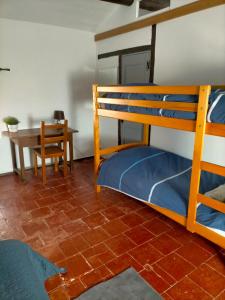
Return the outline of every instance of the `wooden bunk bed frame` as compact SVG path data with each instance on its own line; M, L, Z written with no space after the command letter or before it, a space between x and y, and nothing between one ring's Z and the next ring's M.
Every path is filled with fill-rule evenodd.
M206 171L223 176L225 176L225 167L202 161L205 134L223 137L225 137L225 124L207 123L206 120L208 108L208 100L211 90L211 85L195 86L99 86L95 84L93 88L94 131L94 166L96 179L101 164L103 160L102 156L140 145L148 145L149 141L149 129L151 125L164 127L193 132L195 132L195 136L191 179L188 212L187 217L182 216L170 210L152 204L146 203L148 205L163 214L184 226L192 233L197 233L202 236L224 248L225 248L225 238L219 234L196 222L197 203L202 203L220 212L225 213L225 203L220 202L199 193L201 171ZM141 143L130 143L101 149L100 144L100 137L99 118L100 116L140 123L144 124L143 137ZM197 112L197 120L188 120L126 112L104 109L101 104L109 104L126 105L138 107L153 108L182 111ZM101 97L101 93L120 93L155 94L172 94L197 95L199 100L198 103L171 102L144 100L117 99ZM100 186L96 184L96 191L100 193ZM225 88L225 86L213 86L217 88Z

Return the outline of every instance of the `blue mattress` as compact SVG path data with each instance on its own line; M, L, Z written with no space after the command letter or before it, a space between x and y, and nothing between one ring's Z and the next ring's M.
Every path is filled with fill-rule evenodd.
M98 179L98 185L105 186L117 190L137 199L146 202L171 210L183 216L187 216L191 173L192 161L178 155L152 147L143 146L145 147L138 147L122 151L114 155L103 163L101 167ZM197 222L209 227L225 231L225 215L202 204L200 204L197 211ZM200 193L204 194L218 186L225 183L225 177L219 176L206 172L202 172L200 188Z
M136 107L124 105L124 106L112 104L106 104L106 109L128 112L138 113L159 116L170 117L174 118L183 119L196 120L196 113L192 112L177 111L161 109L149 108ZM198 96L194 95L173 95L151 94L138 94L116 93L109 93L104 96L110 98L130 99L141 100L165 101L170 102L175 102L198 103ZM209 108L207 118L207 122L225 124L225 91L220 89L212 91L209 98ZM134 86L141 85L147 85L145 84L129 84Z

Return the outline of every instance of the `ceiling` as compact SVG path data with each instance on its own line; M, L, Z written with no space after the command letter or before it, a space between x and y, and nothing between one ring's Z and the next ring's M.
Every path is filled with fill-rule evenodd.
M109 3L97 0L0 0L0 17L18 20L61 26L94 32L101 22L110 15L112 11L118 7L116 4Z

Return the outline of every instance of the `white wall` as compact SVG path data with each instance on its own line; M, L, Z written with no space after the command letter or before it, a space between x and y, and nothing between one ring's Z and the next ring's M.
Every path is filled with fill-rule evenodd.
M218 84L225 83L225 6L220 6L196 13L174 20L157 25L156 61L155 70L155 83L167 85L178 84ZM193 134L157 128L153 132L153 143L158 146L178 153L187 157L192 157L193 139ZM221 164L225 164L225 138L206 137L206 147L204 153L204 160L213 161Z
M164 85L169 84L173 85L180 84L189 85L187 84L218 83L225 83L225 5L223 5L186 16L157 25L156 52L155 79L156 83ZM154 145L190 158L192 157L193 149L193 134L158 127L152 129L152 138L151 143ZM150 34L151 28L149 27L98 42L97 47L98 54L139 45L144 45L150 43ZM225 164L225 139L213 137L206 137L206 148L204 154L204 159L210 161L220 164ZM121 13L114 13L108 21L109 26L100 29L103 31L113 27L117 27L117 24L123 24ZM193 2L187 0L171 0L171 8ZM136 20L131 6L129 22Z
M106 58L98 60L97 65L97 83L101 85L109 85L118 84L118 73L119 61L118 56L114 56L112 57ZM100 134L101 140L100 138L101 147L104 148L116 145L118 141L118 122L116 119L100 117Z
M94 42L93 34L88 32L48 25L44 25L26 22L0 19L0 39L1 43L0 52L0 67L10 67L12 72L0 72L0 120L7 115L17 116L20 121L19 128L38 127L40 120L50 120L54 110L64 110L70 126L79 130L79 134L75 134L74 145L75 158L84 157L92 155L93 144L92 115L92 99L91 84L95 81L96 59L96 46ZM7 138L0 137L0 152L1 156L0 165L0 173L8 172L12 170L9 142ZM30 166L30 159L26 150L26 166ZM0 130L6 130L4 125L1 121L0 126Z

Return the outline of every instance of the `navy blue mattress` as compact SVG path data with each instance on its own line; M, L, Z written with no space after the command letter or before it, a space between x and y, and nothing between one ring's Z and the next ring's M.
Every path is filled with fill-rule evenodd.
M98 185L105 186L119 191L129 195L139 200L153 204L173 211L183 216L187 216L190 181L191 175L192 161L178 155L155 148L145 146L143 147L138 147L122 151L114 155L103 163L101 167L98 179ZM225 215L202 204L200 204L197 211L197 222L209 227L225 231ZM218 176L207 172L202 172L200 188L200 193L204 194L220 185L225 183L225 177Z
M112 104L105 104L106 109L128 112L138 113L151 115L169 117L183 119L196 120L196 113L192 112L176 111L162 109L148 108L136 107L124 105L124 106ZM110 98L130 99L141 100L168 101L166 102L177 102L198 103L198 96L194 95L173 95L151 94L138 94L116 93L109 93L104 96ZM207 117L207 122L225 124L225 90L217 89L212 91L209 98L209 109ZM132 85L147 85L145 84L129 84Z

